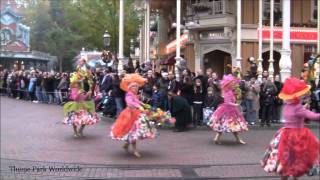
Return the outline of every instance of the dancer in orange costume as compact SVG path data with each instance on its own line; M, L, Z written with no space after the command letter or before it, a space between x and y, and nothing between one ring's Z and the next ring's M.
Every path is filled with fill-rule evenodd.
M129 151L129 146L131 145L133 150L133 154L137 157L141 157L141 156L137 149L136 141L140 139L149 138L154 138L156 133L156 129L151 127L145 126L145 123L148 123L147 117L141 112L143 111L142 104L139 99L138 94L139 87L142 87L145 83L145 79L140 76L141 75L135 74L126 74L124 78L121 81L120 88L126 91L126 95L125 99L127 106L120 114L116 121L112 127L110 135L111 135L112 139L122 140L126 142L123 147L126 151Z

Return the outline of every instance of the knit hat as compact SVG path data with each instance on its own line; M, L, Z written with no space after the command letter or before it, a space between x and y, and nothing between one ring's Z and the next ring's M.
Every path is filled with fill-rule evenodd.
M312 86L307 85L305 82L294 77L289 77L291 78L286 79L284 83L284 85L279 95L279 99L280 98L284 100L292 100L304 95L304 94L308 93L311 87Z

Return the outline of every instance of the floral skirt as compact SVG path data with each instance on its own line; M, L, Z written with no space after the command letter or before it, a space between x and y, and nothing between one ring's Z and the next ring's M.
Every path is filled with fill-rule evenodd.
M207 125L211 127L214 131L219 132L227 132L225 133L233 132L237 132L248 131L247 123L245 120L238 107L222 103L212 115Z
M110 133L111 138L117 140L127 141L130 142L136 142L137 140L146 139L152 139L156 137L157 135L156 122L149 120L149 118L143 113L138 110L129 109L126 108L125 110L121 112L118 118L112 127ZM129 129L127 126L130 125Z
M77 112L74 111L70 112L68 112L66 117L64 118L63 122L64 124L80 126L83 125L92 125L98 122L99 121L99 117L98 116L95 112L93 113L92 114L85 110L81 110Z
M270 143L267 149L261 162L263 169L267 172L274 172L279 174L283 176L291 176L298 177L303 175L307 173L309 175L315 175L319 174L319 143L317 139L308 128L280 128L276 133Z

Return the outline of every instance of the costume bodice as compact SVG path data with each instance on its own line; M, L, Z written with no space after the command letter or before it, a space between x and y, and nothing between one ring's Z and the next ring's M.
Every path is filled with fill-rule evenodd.
M236 101L235 95L233 91L231 90L225 90L227 91L223 91L224 103L235 103Z
M134 93L130 91L126 93L125 100L128 107L135 108L139 108L141 105L140 106L141 102L139 99L138 95L134 94Z
M305 119L314 120L320 120L320 113L315 113L305 108L298 102L298 103L285 104L283 111L285 123L285 127L292 128L300 128L304 127L304 121Z

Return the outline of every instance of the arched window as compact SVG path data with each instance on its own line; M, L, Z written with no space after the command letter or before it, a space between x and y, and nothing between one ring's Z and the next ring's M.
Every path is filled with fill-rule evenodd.
M1 32L1 45L4 45L9 42L12 38L12 34L10 30L11 29L2 29Z

